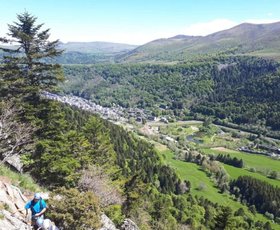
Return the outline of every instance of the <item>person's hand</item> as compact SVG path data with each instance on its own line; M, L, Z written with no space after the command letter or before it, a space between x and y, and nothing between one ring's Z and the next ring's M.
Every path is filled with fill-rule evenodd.
M38 213L34 215L36 216L34 217L39 217L40 215L40 213Z

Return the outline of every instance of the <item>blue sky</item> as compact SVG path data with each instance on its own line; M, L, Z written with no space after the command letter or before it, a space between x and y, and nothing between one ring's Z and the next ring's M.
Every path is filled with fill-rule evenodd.
M4 36L7 32L7 24L16 21L16 14L21 13L25 10L38 17L38 23L45 23L45 28L51 28L52 39L59 39L64 42L71 41L105 41L135 44L142 44L155 39L174 36L178 34L195 35L206 35L218 31L232 27L243 22L260 23L267 23L280 21L280 0L0 0L0 36Z

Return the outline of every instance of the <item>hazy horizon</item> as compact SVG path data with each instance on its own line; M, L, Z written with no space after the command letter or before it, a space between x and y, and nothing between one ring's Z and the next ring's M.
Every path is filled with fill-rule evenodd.
M5 36L7 32L7 25L17 20L15 15L27 11L38 18L38 23L45 23L44 28L50 28L51 39L58 39L64 43L71 42L106 42L123 43L136 45L140 45L156 39L172 37L180 34L198 36L204 36L219 31L231 28L237 25L245 22L257 24L270 23L280 21L278 14L280 7L280 1L272 0L251 0L243 1L239 0L231 1L226 1L216 0L214 4L207 0L189 1L177 0L173 1L163 0L156 0L152 1L144 0L138 0L132 1L124 0L116 1L110 0L98 1L91 0L69 1L63 0L57 1L51 0L47 1L39 0L18 0L8 1L0 0L1 5L0 36Z

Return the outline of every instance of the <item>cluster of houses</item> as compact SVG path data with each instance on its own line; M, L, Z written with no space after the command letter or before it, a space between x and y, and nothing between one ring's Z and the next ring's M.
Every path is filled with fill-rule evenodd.
M109 119L115 121L120 121L124 119L123 116L124 112L122 107L116 107L112 108L104 107L88 100L84 99L80 97L67 95L63 96L47 92L42 92L42 96L49 99L59 101L59 102L71 105L83 110L98 114L103 118L105 119Z
M136 108L130 108L126 109L120 106L106 107L104 107L95 103L80 97L68 95L63 96L52 93L46 92L46 91L42 93L42 96L49 99L59 101L59 102L71 105L83 110L98 114L103 118L106 119L116 122L127 122L129 118L134 117L137 122L152 121L160 121L166 123L168 123L168 119L165 117L157 117L150 115L142 109Z

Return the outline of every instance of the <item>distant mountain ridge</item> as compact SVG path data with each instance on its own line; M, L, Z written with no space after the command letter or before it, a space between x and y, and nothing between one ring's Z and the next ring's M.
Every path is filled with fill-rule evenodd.
M120 43L115 43L109 42L98 41L94 42L73 42L61 43L59 48L63 49L67 52L72 52L91 53L113 53L126 52L130 50L134 49L138 46L137 45L133 45Z
M199 58L204 55L246 55L270 58L280 61L280 22L266 24L257 24L243 23L232 28L213 33L206 36L190 36L181 34L168 38L160 38L147 43L140 46L127 44L107 42L98 41L94 42L74 42L60 43L59 48L65 50L62 56L54 61L63 64L84 64L107 63L138 63L142 62L149 63L170 63L183 62L192 59ZM2 55L0 51L0 56Z
M59 48L65 50L61 57L56 58L55 62L62 64L85 64L106 63L111 63L115 61L115 56L122 55L136 48L138 46L133 45L118 43L106 42L99 41L95 42L76 42L60 43Z
M280 22L265 24L256 24L244 23L227 30L220 31L206 36L193 36L179 35L164 39L158 39L145 44L117 58L119 62L136 62L179 61L183 61L191 57L204 54L211 54L225 52L223 53L238 54L246 54L256 56L261 56L278 59L280 60Z

